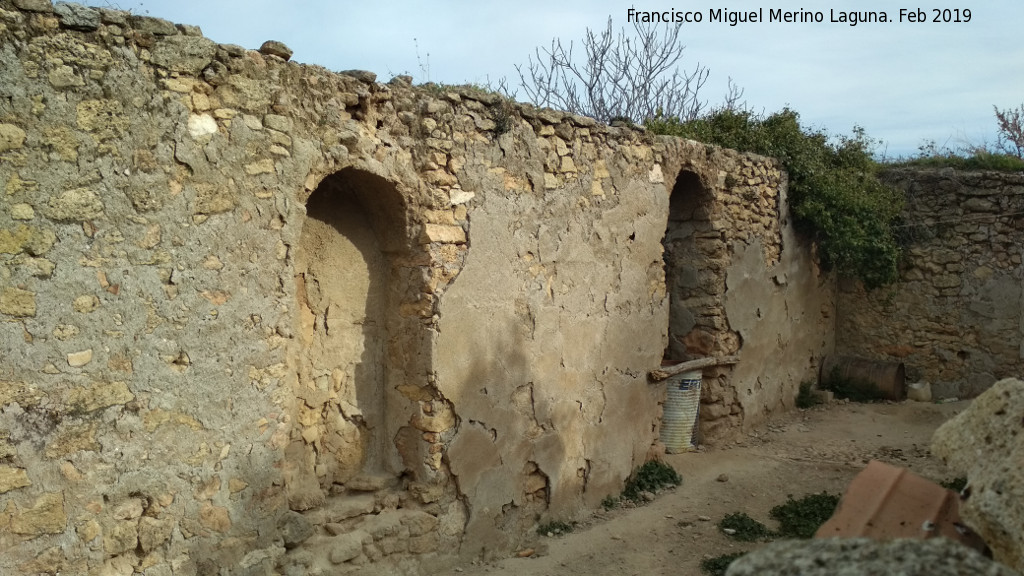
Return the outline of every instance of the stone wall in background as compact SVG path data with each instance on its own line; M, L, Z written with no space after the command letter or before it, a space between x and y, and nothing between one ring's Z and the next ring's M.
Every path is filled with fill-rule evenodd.
M837 346L841 353L882 360L905 362L909 379L929 381L935 397L974 397L1000 379L1024 374L1024 268L1021 264L1024 251L1024 173L964 172L948 169L904 169L890 171L885 177L908 194L904 215L908 254L897 284L868 292L852 281L839 284Z
M656 452L662 388L647 381L670 341L688 355L739 353L739 365L706 373L705 433L710 439L741 430L792 404L796 386L831 349L831 286L784 221L785 178L769 160L511 103L477 90L411 86L404 76L382 84L368 71L337 72L289 62L287 48L270 42L259 51L213 43L193 27L123 12L36 0L0 0L0 486L0 573L88 575L303 574L359 572L372 563L410 573L464 559L507 554L531 543L538 521L571 520L621 489L631 470ZM689 304L669 321L669 301L680 289ZM662 243L667 237L673 276L666 282ZM696 193L695 210L669 210Z

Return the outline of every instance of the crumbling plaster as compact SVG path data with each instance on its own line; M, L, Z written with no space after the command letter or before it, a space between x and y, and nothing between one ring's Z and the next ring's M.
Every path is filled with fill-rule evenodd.
M687 350L693 354L741 354L740 365L706 372L704 431L709 438L729 435L788 405L797 377L829 349L829 280L818 277L804 247L779 220L786 187L775 161L520 105L469 89L414 88L401 76L384 85L368 72L337 73L284 60L279 46L259 52L209 41L196 28L118 11L31 0L0 0L0 413L0 548L3 573L119 574L142 570L160 575L356 572L372 562L410 573L462 557L502 555L528 543L541 519L570 520L620 489L631 470L655 453L662 389L646 380L667 347L669 298L662 259L671 192L681 171L696 173L708 188L711 234L701 243L715 258L709 297L699 301ZM793 332L780 324L796 319L806 331Z

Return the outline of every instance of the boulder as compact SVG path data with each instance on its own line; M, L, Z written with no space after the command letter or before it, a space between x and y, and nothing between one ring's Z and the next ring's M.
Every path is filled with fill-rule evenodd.
M960 512L967 523L980 534L992 550L994 558L1020 571L1024 571L1024 471L1020 464L1024 459L1024 381L1004 378L974 400L964 411L941 426L933 437L932 451L957 473L967 475L968 485Z
M74 3L59 2L53 8L54 13L56 14L62 27L74 30L87 31L93 31L98 29L101 22L100 13L98 10Z
M727 576L870 576L882 574L897 574L903 576L959 576L967 574L982 576L1016 576L1012 570L985 557L978 552L946 538L920 539L903 539L880 541L864 538L845 539L834 538L774 542L762 547L734 561L726 571Z
M262 44L259 50L261 54L277 56L285 60L289 60L293 54L292 50L282 42L272 40L268 40Z

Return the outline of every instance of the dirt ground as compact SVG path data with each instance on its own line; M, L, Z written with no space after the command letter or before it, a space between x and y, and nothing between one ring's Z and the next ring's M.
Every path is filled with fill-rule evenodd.
M733 541L717 529L716 524L725 515L740 510L774 528L769 509L786 501L787 494L796 497L825 490L838 495L871 458L906 467L936 481L953 476L928 450L934 429L964 408L968 402L933 404L908 402L889 404L832 404L784 415L743 439L726 445L705 447L701 452L667 456L667 461L684 477L681 487L660 493L654 501L641 507L598 511L565 536L542 537L534 557L505 559L491 564L464 565L441 573L463 576L561 576L700 575L700 559L752 549L759 545Z

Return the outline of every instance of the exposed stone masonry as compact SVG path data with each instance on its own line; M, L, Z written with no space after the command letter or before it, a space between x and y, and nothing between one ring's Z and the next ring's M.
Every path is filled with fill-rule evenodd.
M908 255L896 284L869 292L854 283L841 283L838 298L839 315L837 340L843 353L906 363L909 378L930 381L935 397L975 397L998 379L1024 374L1024 278L1021 265L1024 248L1024 175L992 172L961 172L948 169L905 169L888 172L887 179L908 193L904 231L908 240Z
M781 172L773 160L748 156L738 158L722 151L710 151L707 163L691 160L677 169L674 165L667 171L678 176L672 186L668 230L664 241L666 246L666 282L671 295L669 337L666 359L680 361L712 355L724 356L735 354L740 350L742 338L730 325L725 306L728 270L734 261L739 246L760 245L764 251L761 269L779 264L782 245L779 198L783 185ZM743 422L743 406L729 382L732 367L718 367L705 370L701 415L706 433L725 428L739 427ZM678 157L693 158L692 153ZM669 142L668 146L684 146Z

